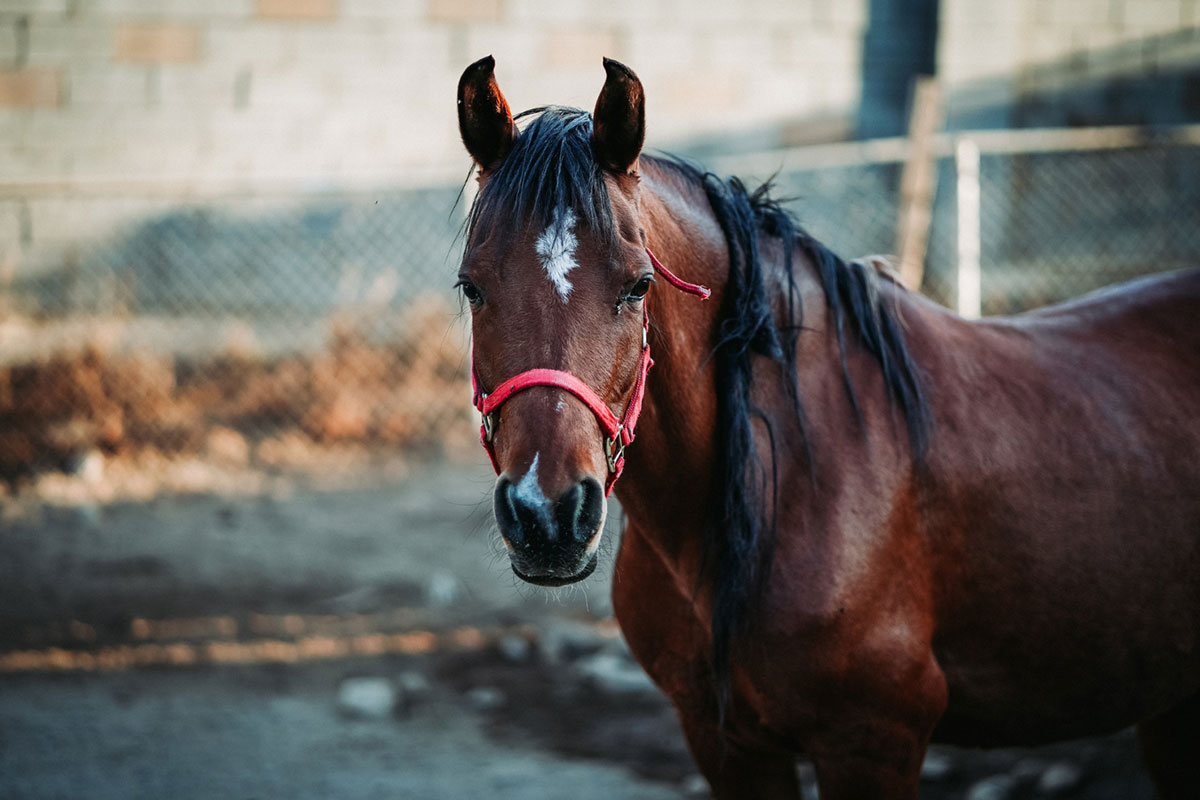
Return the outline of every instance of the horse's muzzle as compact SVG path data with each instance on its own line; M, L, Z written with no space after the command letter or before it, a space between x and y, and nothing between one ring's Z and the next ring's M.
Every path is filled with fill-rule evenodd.
M546 498L539 492L526 491L502 475L497 482L494 494L495 517L510 554L514 573L523 580L539 585L556 586L583 580L593 572L597 564L596 549L604 521L606 506L603 488L595 479L585 478L572 486L557 499Z
M581 581L591 575L598 563L598 556L594 554L586 562L581 572L567 577L562 577L551 575L531 575L523 572L513 563L512 568L513 572L520 578L525 581L539 586L552 587L562 586Z

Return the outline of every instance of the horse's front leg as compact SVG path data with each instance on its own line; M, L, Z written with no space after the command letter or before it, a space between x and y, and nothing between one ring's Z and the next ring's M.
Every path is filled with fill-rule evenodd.
M948 702L944 675L930 652L910 659L876 653L864 653L860 664L867 666L848 680L839 680L840 687L824 686L817 696L823 696L822 718L829 722L804 738L803 745L816 770L821 800L853 800L870 798L881 800L917 800L921 769L930 737Z
M864 733L863 738L874 738L871 743L860 748L855 746L835 746L830 749L817 744L810 755L816 771L821 800L917 800L921 766L925 752L925 743L908 731L883 729Z
M789 752L744 746L732 740L728 734L718 734L713 718L692 717L685 710L686 706L676 702L683 729L695 762L710 786L715 800L803 800L796 769L796 754Z
M733 740L719 729L716 697L709 661L710 641L691 599L680 592L671 573L647 545L635 527L629 527L623 538L613 582L613 605L625 637L635 657L673 702L692 756L718 800L801 800L793 753L759 750Z
M815 700L821 708L816 726L796 738L816 769L821 800L917 800L921 769L929 739L946 703L944 677L931 660L923 678L906 683L907 696L880 696L879 685L867 686L859 680L839 688L846 693L839 701L837 689L823 685ZM712 684L697 680L694 694L677 689L672 693L690 749L716 800L747 798L753 800L798 800L802 797L796 770L796 753L767 743L767 739L749 742L728 728L718 733L711 693L703 690ZM794 719L812 719L796 713Z

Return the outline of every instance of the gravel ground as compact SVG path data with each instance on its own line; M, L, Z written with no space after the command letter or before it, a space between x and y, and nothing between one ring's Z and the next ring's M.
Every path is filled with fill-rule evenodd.
M58 507L23 504L0 521L0 797L5 798L598 798L675 798L706 795L685 750L672 710L630 659L609 617L609 561L584 585L548 592L516 582L492 540L488 499L492 476L486 469L439 466L418 471L391 486L331 492L291 488L277 482L257 495L164 497L144 503ZM1152 797L1129 732L1106 738L1039 749L976 752L936 747L927 764L922 798L1144 800ZM800 765L801 778L811 787L811 767Z

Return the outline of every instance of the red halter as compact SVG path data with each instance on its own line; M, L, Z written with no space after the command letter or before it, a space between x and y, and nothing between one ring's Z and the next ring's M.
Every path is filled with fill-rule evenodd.
M598 395L580 379L565 371L537 368L523 372L503 382L490 394L481 392L473 363L471 373L474 405L482 413L481 441L497 474L501 471L494 452L493 440L499 420L497 413L502 404L516 393L535 386L547 386L561 389L574 395L593 412L604 434L603 444L609 470L604 493L609 495L624 466L624 448L634 440L634 431L642 409L647 374L653 364L648 345L649 318L644 306L642 348L636 382L622 418L618 418ZM667 269L647 247L646 251L656 272L677 289L708 299L711 293L708 288L681 280Z

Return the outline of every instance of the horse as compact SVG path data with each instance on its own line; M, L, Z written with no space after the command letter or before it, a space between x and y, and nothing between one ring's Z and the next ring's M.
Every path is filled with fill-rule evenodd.
M488 56L465 69L457 90L458 127L480 183L468 215L458 285L471 312L473 400L484 416L480 437L495 466L494 514L516 576L539 586L584 580L595 567L611 491L626 515L612 574L614 611L631 652L675 706L689 749L716 798L799 798L796 757L811 759L822 799L917 797L923 757L931 740L974 746L1032 745L1114 731L1136 723L1146 767L1163 798L1200 797L1200 271L1144 278L1047 309L1006 317L968 321L897 284L871 260L845 261L810 236L769 192L720 178L676 157L644 154L644 86L630 69L611 59L593 113L550 105L513 118Z

